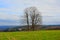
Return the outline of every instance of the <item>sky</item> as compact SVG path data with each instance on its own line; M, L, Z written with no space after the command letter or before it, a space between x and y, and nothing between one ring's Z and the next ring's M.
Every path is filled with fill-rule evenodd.
M30 7L34 7L32 6L38 7L36 8L40 11L38 12L41 12L42 17L42 21L43 25L60 25L60 0L0 0L0 25L22 25L21 20L19 19L23 19L22 15L24 14L24 9Z

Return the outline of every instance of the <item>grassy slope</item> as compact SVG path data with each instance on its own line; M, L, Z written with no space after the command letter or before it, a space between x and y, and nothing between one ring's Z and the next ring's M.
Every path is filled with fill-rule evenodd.
M0 40L60 40L60 30L52 30L54 31L50 30L48 31L44 30L40 30L42 31L36 31L32 32L34 31L26 32L0 32Z

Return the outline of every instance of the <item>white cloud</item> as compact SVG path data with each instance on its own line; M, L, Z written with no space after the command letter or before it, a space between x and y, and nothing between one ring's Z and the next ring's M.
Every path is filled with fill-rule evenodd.
M53 13L52 13L52 10L53 12L60 12L60 8L57 7L55 7L56 5L52 5L52 3L56 3L56 0L6 0L4 2L11 5L11 6L9 7L9 10L10 12L17 12L17 13L23 11L24 12L24 8L29 7L29 6L35 6L38 7L38 8L41 11L42 14L44 14L45 11L46 15L48 14L50 15L50 13L52 13L51 16ZM49 4L49 3L51 3ZM23 6L25 6L23 7ZM49 13L49 12L51 12ZM13 4L13 5L12 4ZM51 4L51 5L50 5ZM8 11L8 10L7 10Z
M52 3L56 3L56 0L46 0L47 2Z
M15 26L20 24L18 23L13 23L12 21L12 23L0 22L0 26L3 25L3 26L8 25L9 26L10 25Z
M19 17L15 14L8 14L1 12L0 13L0 19L9 20L19 20Z
M7 19L11 20L9 19L14 20L19 20L20 19L19 16L20 15L24 13L24 9L31 6L36 6L41 13L43 17L45 16L51 16L50 20L48 17L45 18L47 19L45 21L49 20L47 21L49 21L52 19L53 20L52 21L56 19L53 19L51 18L53 17L53 18L59 16L60 16L59 12L60 14L60 6L58 6L56 1L58 0L2 0L4 1L0 0L1 1L5 4L2 5L7 5L5 6L9 5L8 8L0 8L0 19ZM59 17L58 20L60 20Z

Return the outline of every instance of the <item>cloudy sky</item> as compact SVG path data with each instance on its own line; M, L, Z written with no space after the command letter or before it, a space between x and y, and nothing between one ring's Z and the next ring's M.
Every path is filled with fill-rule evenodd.
M19 23L19 20L23 18L21 16L23 15L24 11L25 8L33 6L37 7L37 9L41 12L43 24L50 25L48 24L52 25L55 24L56 25L60 24L60 0L0 0L0 25L18 25L22 23Z

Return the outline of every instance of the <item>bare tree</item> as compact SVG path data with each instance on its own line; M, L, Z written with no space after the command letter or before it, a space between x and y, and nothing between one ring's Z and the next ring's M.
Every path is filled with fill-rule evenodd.
M29 23L33 26L31 27L33 31L35 29L33 28L37 25L41 25L41 17L40 13L37 9L36 7L30 7L25 9L25 12L26 16L25 14L27 21L28 27L29 29Z
M27 27L29 31L29 18L28 9L26 7L25 11L25 15L26 21L28 27Z

